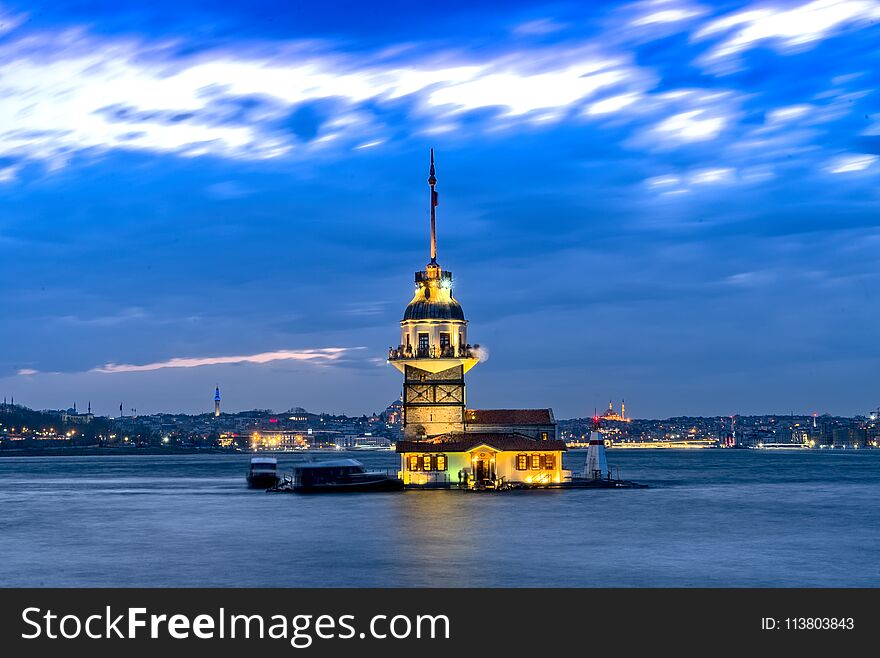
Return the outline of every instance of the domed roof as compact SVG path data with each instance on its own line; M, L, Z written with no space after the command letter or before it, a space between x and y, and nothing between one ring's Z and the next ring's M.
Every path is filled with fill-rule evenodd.
M465 319L463 311L460 305L455 299L430 301L419 296L406 307L402 320L453 320L464 321Z

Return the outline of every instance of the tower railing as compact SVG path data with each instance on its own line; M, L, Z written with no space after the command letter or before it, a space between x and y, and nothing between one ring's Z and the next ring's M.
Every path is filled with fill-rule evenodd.
M446 346L432 345L425 347L419 347L405 346L401 344L397 348L389 347L388 361L411 359L440 358L477 358L478 344L472 345L468 344L457 348L451 345Z
M421 282L425 282L431 280L432 278L427 271L419 271L415 273L415 280L417 283ZM441 280L445 279L452 280L452 271L442 270L439 277Z

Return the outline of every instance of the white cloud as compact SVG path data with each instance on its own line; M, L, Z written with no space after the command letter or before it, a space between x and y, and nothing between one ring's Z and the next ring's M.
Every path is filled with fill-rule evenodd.
M651 0L647 2L636 3L634 7L640 14L629 22L631 26L638 27L678 23L694 19L707 13L706 9L697 5L670 0Z
M767 113L767 121L770 123L783 123L797 119L809 113L814 108L807 104L800 104L783 107L772 110Z
M531 36L535 35L540 36L553 33L561 30L565 28L566 24L558 22L549 18L540 18L518 25L512 30L514 34L524 36Z
M459 124L453 123L439 123L435 124L431 124L420 131L420 134L431 136L445 134L459 130L460 128Z
M289 360L305 362L316 364L326 364L341 359L352 351L366 349L362 347L335 347L300 350L283 350L246 355L207 357L179 357L157 362L138 365L109 363L92 369L88 372L108 374L136 372L146 372L172 368L190 368L206 366L247 363L264 364L276 361ZM20 369L18 375L31 375L42 374L38 371L31 369Z
M769 283L774 279L774 275L769 271L748 271L735 274L729 276L724 279L723 283L734 286L746 287L762 285Z
M653 190L662 194L678 194L690 191L699 186L716 185L745 185L758 184L771 180L776 176L772 167L765 165L757 165L740 169L732 167L715 167L695 169L681 174L669 174L652 177L644 181Z
M587 109L587 114L592 115L597 115L615 113L637 102L642 96L640 93L634 92L608 97L590 104Z
M247 355L235 356L174 358L164 361L140 365L122 364L109 363L93 369L92 372L105 373L138 372L151 371L168 368L188 368L215 365L245 363L253 363L262 364L282 360L290 360L310 362L324 362L337 360L352 350L361 348L321 348L304 350L284 350Z
M18 27L26 18L26 16L19 14L14 14L0 6L0 35L10 32Z
M617 85L627 80L629 74L626 68L613 61L594 60L576 64L561 69L532 73L519 71L515 69L488 71L467 81L440 87L429 93L428 104L436 107L447 106L456 111L472 110L485 107L500 106L505 108L505 115L514 116L538 110L552 108L563 108L592 95L600 89Z
M690 176L688 181L692 184L707 184L729 182L735 179L735 170L731 168L707 168L695 171Z
M385 60L335 54L313 43L267 44L260 50L213 52L183 57L175 55L175 45L96 37L81 30L27 34L0 44L0 157L19 157L61 166L70 153L83 150L130 149L190 156L209 155L243 159L274 158L299 150L365 145L380 141L374 115L356 109L357 104L418 94L417 106L434 120L444 123L456 112L499 106L508 118L539 111L545 120L556 121L565 116L564 110L606 88L644 87L647 76L626 59L598 54L594 49L527 51L477 62L452 62L452 54L437 54L433 60L402 64ZM299 103L334 98L337 107L314 140L305 146L278 126ZM258 99L244 119L235 99Z
M775 179L776 173L774 167L767 165L757 165L743 168L739 173L739 179L744 183L763 183Z
M857 154L858 155L841 156L833 160L826 169L831 173L835 174L862 171L867 169L875 164L880 159L877 155Z
M0 168L0 183L8 183L13 181L17 179L21 166L19 165L11 165Z
M860 21L874 21L880 18L880 3L875 0L815 0L798 6L787 8L762 7L748 9L711 21L694 34L694 39L699 40L722 35L727 36L705 56L704 61L709 64L735 55L768 41L780 49L797 49L828 37L845 27Z
M662 175L650 178L646 182L650 187L659 188L673 187L681 184L681 180L680 177L673 175Z
M697 109L675 114L663 120L654 127L654 132L663 138L677 142L689 142L715 139L725 127L726 121L723 116L709 114L707 110Z
M359 144L353 148L360 150L361 149L367 149L375 147L380 145L384 143L384 140L375 140Z

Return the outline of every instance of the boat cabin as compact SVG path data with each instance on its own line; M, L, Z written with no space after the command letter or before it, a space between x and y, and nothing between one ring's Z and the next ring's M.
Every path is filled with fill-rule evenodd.
M252 472L275 472L277 469L277 458L271 457L251 457L250 467Z
M354 479L359 475L366 474L366 469L362 463L353 459L338 459L297 465L293 471L293 482L295 486L311 486L329 484L334 484Z
M277 474L277 459L273 457L252 457L250 463L250 467L247 476L247 482L251 488L267 488L272 486L277 483L278 479Z

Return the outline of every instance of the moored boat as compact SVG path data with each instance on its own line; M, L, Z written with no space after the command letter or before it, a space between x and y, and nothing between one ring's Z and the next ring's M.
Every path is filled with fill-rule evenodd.
M277 473L277 459L273 457L252 457L250 464L250 468L247 475L247 480L249 488L262 489L267 489L276 485L279 480Z
M290 477L273 489L277 491L288 491L296 493L331 493L354 492L398 491L403 489L403 481L384 472L368 472L361 462L353 459L339 459L298 464Z

